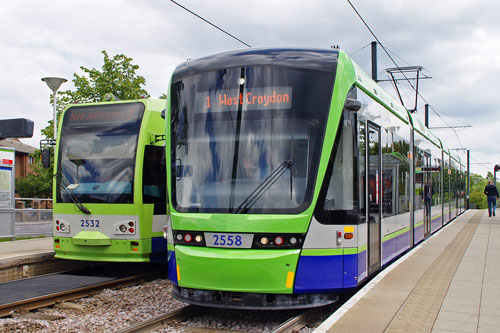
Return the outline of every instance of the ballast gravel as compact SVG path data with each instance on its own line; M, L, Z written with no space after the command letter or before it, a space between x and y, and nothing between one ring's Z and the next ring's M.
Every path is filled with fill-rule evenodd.
M74 300L66 304L62 303L58 306L48 307L25 313L15 313L12 318L0 318L0 332L113 332L127 327L137 322L144 321L153 317L170 312L187 305L174 299L171 295L172 284L163 278L145 283L120 289L106 289L101 292L88 297ZM189 328L197 328L200 332L205 328L221 329L251 332L268 332L294 314L288 311L242 311L213 309L207 308L204 313L182 323L173 324L156 332L180 332L189 331ZM305 328L300 333L306 333L313 330Z
M106 289L99 293L92 296L74 300L68 303L78 306L47 307L35 311L40 316L44 315L53 316L64 316L65 319L47 320L23 318L23 313L14 314L13 318L0 318L0 332L110 332L125 328L136 322L146 320L182 307L187 305L174 299L171 295L172 286L167 280L159 279L153 281L120 289Z

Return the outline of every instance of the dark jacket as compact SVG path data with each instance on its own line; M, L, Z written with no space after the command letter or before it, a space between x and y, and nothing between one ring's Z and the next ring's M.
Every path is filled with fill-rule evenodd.
M496 196L498 199L499 195L499 194L496 186L492 185L487 185L484 190L484 194L486 194L488 196Z

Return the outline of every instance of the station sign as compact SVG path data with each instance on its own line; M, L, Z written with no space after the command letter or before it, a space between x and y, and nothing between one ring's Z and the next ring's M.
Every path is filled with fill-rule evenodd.
M2 147L0 150L0 207L5 208L9 208L13 207L14 193L15 169L15 151L11 149Z

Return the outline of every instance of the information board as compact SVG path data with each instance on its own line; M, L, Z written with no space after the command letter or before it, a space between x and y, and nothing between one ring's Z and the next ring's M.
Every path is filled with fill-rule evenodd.
M7 148L2 147L0 150L0 208L9 208L13 207L14 189L15 167L15 151Z

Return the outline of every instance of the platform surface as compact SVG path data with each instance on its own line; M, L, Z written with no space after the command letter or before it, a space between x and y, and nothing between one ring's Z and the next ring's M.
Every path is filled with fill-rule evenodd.
M53 245L53 237L46 237L44 238L39 238L24 240L12 241L0 242L0 263L13 260L27 258L35 256L46 255L54 254Z
M380 274L319 327L315 332L479 332L500 332L500 216L489 218L486 210L469 210L442 229Z

